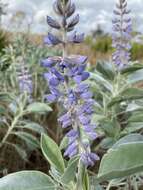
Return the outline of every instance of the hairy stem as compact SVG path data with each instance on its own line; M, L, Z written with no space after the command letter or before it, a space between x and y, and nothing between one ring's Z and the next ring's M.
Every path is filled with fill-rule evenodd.
M81 172L82 174L81 169L81 163L82 165L81 160L79 160L78 165L78 170L77 177L77 181L76 190L82 190L83 189L82 184L82 177Z
M128 186L128 190L132 190L131 178L129 177L127 180Z
M108 185L106 189L106 190L110 190L110 189L112 185L112 180Z

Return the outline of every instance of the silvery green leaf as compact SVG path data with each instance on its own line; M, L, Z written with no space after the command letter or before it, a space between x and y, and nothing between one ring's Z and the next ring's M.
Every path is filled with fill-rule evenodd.
M31 103L30 106L29 104L26 110L26 112L33 113L37 113L42 114L47 113L52 111L52 109L48 104L39 102L33 102L35 103Z
M118 147L114 149L109 149L109 150L103 157L101 161L99 170L98 177L97 179L100 181L112 180L113 179L125 177L138 173L143 171L143 150L142 152L143 146L143 141L139 142L134 142L123 144Z
M61 152L57 144L48 136L43 134L41 137L41 148L43 153L45 157L51 165L61 173L63 173L65 168L64 160L62 156Z
M61 181L63 184L67 184L68 185L72 180L73 182L75 178L78 165L79 158L77 157L76 157L72 159L73 160L69 162L67 168L66 168L64 173L62 177L61 176Z
M0 190L55 190L56 188L54 183L52 179L47 175L41 172L37 171L21 171L23 172L19 172L11 174L10 174L0 179Z
M34 131L40 134L43 133L45 133L45 131L44 127L37 123L31 122L26 121L28 122L28 123L24 125L18 125L14 128L24 129L28 129L32 131Z
M21 132L20 131L16 132L10 133L15 135L16 135L16 136L25 141L25 142L30 149L40 148L38 147L40 146L39 143L38 139L33 135L25 132Z
M17 144L9 143L9 145L13 146L19 155L23 160L28 161L27 154L25 150Z

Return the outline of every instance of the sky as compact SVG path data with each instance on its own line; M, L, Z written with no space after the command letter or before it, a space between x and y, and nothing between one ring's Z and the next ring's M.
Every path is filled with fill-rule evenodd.
M22 11L26 13L27 15L26 22L25 20L25 25L32 22L32 31L35 32L42 33L46 33L49 29L46 23L46 15L53 15L52 5L53 1L54 0L0 0L3 2L8 4L7 10L8 14L2 18L2 22L4 27L7 28L14 28L12 25L11 20L12 16L18 11ZM95 30L98 25L99 25L107 32L111 32L112 28L111 22L113 15L112 13L115 6L115 2L119 1L117 0L72 0L76 3L77 7L77 11L80 15L80 23L79 23L77 28L80 32L84 32L87 34L92 31ZM127 0L128 2L128 6L132 11L131 16L133 20L133 29L142 32L143 30L143 0Z

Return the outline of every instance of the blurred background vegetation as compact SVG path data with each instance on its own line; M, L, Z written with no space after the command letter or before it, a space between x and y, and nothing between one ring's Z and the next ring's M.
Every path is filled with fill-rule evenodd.
M89 58L89 62L92 64L96 64L96 61L100 59L105 60L110 60L113 51L112 44L112 39L110 34L104 33L104 31L98 25L98 28L93 31L85 37L85 40L83 44L71 47L69 47L69 53L77 53L86 54ZM13 32L5 31L1 29L0 32L0 53L4 54L4 48L13 43L13 39L18 36L25 36L26 39L27 37L28 43L34 44L38 46L42 44L43 44L43 39L44 35L36 34L34 34L27 30L26 32ZM132 61L141 60L142 62L143 58L143 37L140 33L134 32L133 31L133 36L131 54ZM57 46L57 50L59 49Z
M47 48L43 43L43 39L44 35L37 34L33 34L31 29L33 24L31 18L31 22L25 22L26 16L24 12L19 11L14 13L9 27L11 30L3 30L0 23L0 81L1 92L6 92L18 94L15 83L15 77L14 73L12 73L19 56L23 56L30 71L30 73L33 73L32 77L35 83L33 97L35 101L43 101L43 96L48 90L46 85L42 77L43 70L41 70L40 63L41 59L51 55L60 55L61 53L60 47L55 48L57 49ZM69 54L78 54L87 55L89 58L89 63L95 66L98 60L111 60L112 50L113 52L111 35L104 32L99 24L95 29L95 30L90 32L90 34L86 35L85 41L83 44L75 46L69 46ZM28 152L28 162L20 158L18 154L15 154L15 152L6 146L3 152L1 152L0 159L0 168L1 176L11 172L27 169L35 169L43 171L48 171L48 166L43 158L42 158L40 150L33 150ZM56 120L57 116L57 109L58 109L56 105L52 105L54 111L49 115L37 117L33 116L28 117L34 122L37 122L44 127L50 136L58 143L60 138ZM131 51L132 61L143 61L143 36L135 31L133 33L132 47ZM3 15L7 15L0 3L0 20ZM3 133L3 127L0 131L0 140ZM5 109L9 109L8 105L4 103ZM10 139L11 141L15 141L19 143L19 140L15 139ZM0 113L3 118L3 114L0 109ZM26 146L22 144L23 148Z

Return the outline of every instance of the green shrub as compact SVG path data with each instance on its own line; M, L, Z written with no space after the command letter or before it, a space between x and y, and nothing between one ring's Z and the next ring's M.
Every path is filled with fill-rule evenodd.
M111 38L107 36L103 36L103 37L98 38L95 43L93 43L91 47L94 51L103 53L107 53L110 49L111 51L111 46L112 42Z
M135 43L133 43L132 46L131 52L132 60L136 60L141 59L143 58L143 44Z
M7 36L3 30L0 30L0 53L3 53L3 49L8 45L8 41Z

